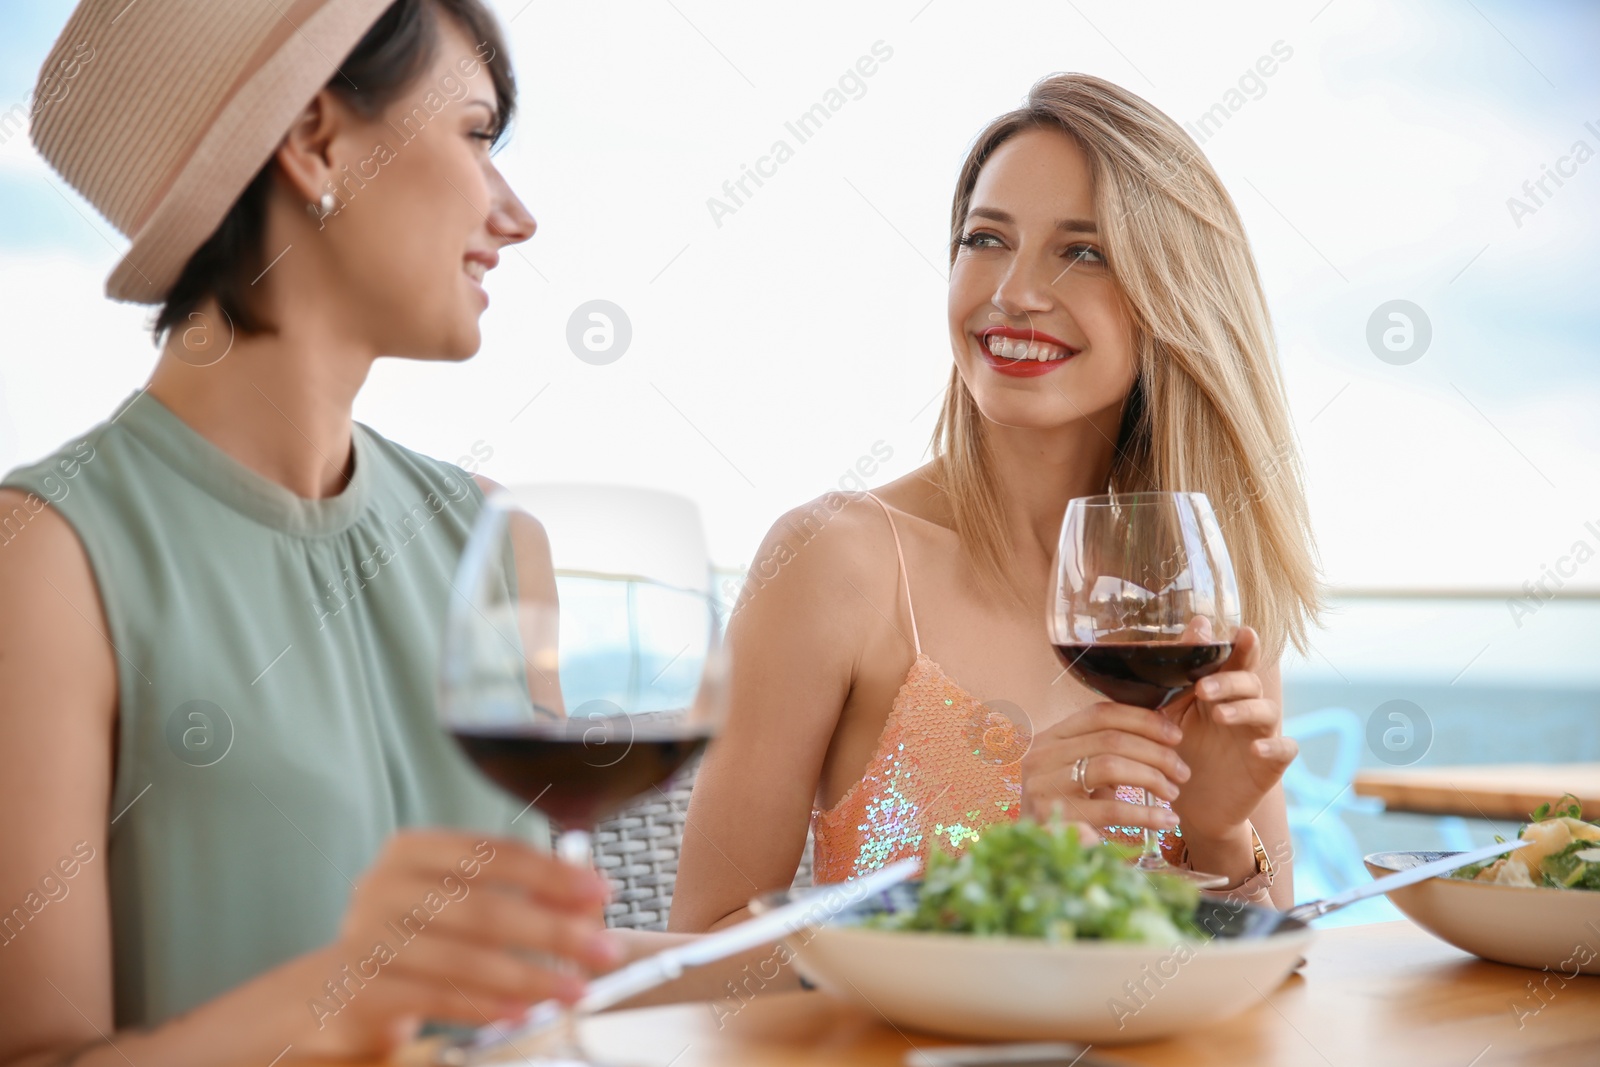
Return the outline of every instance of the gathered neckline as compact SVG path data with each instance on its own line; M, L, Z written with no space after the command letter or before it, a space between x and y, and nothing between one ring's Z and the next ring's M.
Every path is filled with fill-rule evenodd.
M302 497L245 466L205 437L144 388L133 392L104 428L123 428L152 450L165 465L221 503L260 524L299 538L319 538L338 534L352 526L364 511L371 491L377 449L368 429L359 422L352 423L353 475L343 491L332 497L314 499Z

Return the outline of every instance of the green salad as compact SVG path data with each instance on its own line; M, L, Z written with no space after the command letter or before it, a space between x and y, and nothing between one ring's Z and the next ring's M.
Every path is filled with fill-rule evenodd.
M1194 919L1200 891L1186 879L1139 871L1127 863L1134 850L1105 842L1084 846L1072 824L1043 826L1025 819L991 825L957 857L935 848L927 860L917 907L898 913L872 915L865 924L880 929L1023 937L1059 942L1083 939L1169 943L1179 939L1206 940Z
M1553 804L1545 803L1530 815L1530 821L1521 828L1518 837L1530 843L1516 851L1486 864L1467 865L1453 872L1452 877L1512 886L1600 890L1600 824L1583 820L1581 804L1575 796L1566 794Z

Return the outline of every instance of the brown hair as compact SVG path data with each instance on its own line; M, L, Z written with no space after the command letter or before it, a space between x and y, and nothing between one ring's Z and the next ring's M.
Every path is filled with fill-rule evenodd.
M499 24L481 0L395 0L369 29L325 86L369 120L379 115L411 88L433 62L440 44L439 11L449 15L475 43L489 45L486 61L497 96L496 141L506 133L516 108L516 85ZM189 259L153 321L152 334L158 348L169 330L182 323L210 296L239 333L251 334L275 332L251 300L252 284L265 266L262 244L276 161L270 158L248 185L213 234Z
M1260 632L1267 663L1274 662L1289 641L1304 653L1307 621L1317 622L1322 596L1301 473L1264 295L1236 207L1209 162L1179 126L1147 101L1105 80L1084 74L1059 74L1035 83L1022 107L997 118L977 137L961 169L951 209L950 260L954 265L979 171L999 146L1026 129L1058 130L1073 138L1088 159L1094 183L1094 204L1110 270L1131 313L1138 375L1126 400L1107 491L1178 490L1205 492L1212 502L1238 574L1244 622ZM936 471L952 502L957 534L984 584L1004 594L1031 600L1012 580L1010 540L986 453L984 418L955 367L933 435Z

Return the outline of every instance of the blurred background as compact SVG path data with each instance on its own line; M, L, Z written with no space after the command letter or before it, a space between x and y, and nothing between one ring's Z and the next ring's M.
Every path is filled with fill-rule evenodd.
M522 88L521 115L497 162L539 220L539 234L492 273L482 352L465 366L380 363L355 413L386 436L507 483L574 482L663 490L698 503L722 595L731 598L769 523L785 510L834 488L882 484L923 463L950 360L944 314L948 212L955 172L974 134L1048 72L1090 71L1142 94L1190 130L1239 205L1269 297L1333 608L1310 656L1285 661L1285 709L1306 753L1289 779L1301 900L1365 877L1358 856L1383 847L1455 847L1515 828L1499 821L1387 814L1349 788L1358 768L1600 758L1600 314L1594 286L1600 271L1600 5L1505 0L1117 5L1106 0L978 5L936 0L756 7L719 0L620 0L602 5L497 1ZM73 6L66 0L5 0L0 23L0 470L31 460L108 415L150 372L149 309L103 300L103 280L126 242L39 160L25 132L37 68ZM1388 915L1383 900L1349 920ZM818 103L828 117L796 125Z

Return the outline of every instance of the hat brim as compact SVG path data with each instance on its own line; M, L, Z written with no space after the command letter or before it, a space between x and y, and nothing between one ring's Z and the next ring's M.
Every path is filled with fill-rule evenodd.
M163 303L191 257L217 229L249 183L274 154L294 120L338 70L338 63L348 56L392 0L332 0L308 17L240 87L219 111L133 236L131 245L107 277L105 292L113 300L152 305Z

